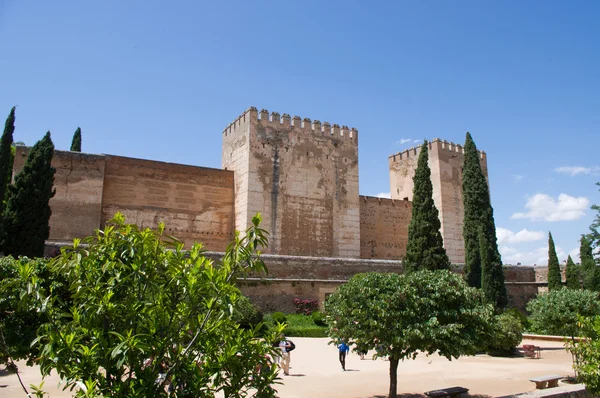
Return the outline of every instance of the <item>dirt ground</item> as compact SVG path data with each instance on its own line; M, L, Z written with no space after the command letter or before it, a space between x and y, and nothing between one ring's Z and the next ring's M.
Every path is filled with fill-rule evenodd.
M454 386L468 387L470 396L480 395L497 397L535 390L535 385L528 380L532 377L555 374L564 376L573 375L571 355L565 351L561 342L534 341L524 340L522 344L534 344L541 347L541 359L526 359L522 357L502 358L480 355L468 357L462 357L457 360L449 361L442 357L419 355L416 360L408 360L400 363L398 370L398 394L406 398L410 396L421 396L425 391ZM346 362L346 372L342 371L336 347L327 344L328 338L292 338L297 347L291 354L290 376L281 375L283 384L276 387L281 398L329 397L350 398L372 398L387 397L389 385L389 362L381 359L371 360L371 352L363 361L353 352L348 356ZM16 376L0 371L0 398L26 397L20 387ZM44 388L51 398L63 398L70 397L69 391L62 391L58 386L59 378L54 375L45 381ZM37 367L26 367L24 363L19 364L25 385L39 384L42 380Z

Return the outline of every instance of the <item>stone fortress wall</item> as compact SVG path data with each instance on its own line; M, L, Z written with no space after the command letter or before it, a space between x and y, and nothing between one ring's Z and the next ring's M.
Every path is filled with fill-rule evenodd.
M55 151L52 164L56 169L54 186L57 192L50 202L52 213L50 221L50 242L63 242L92 235L100 228L118 211L122 212L128 221L142 227L155 227L160 222L166 223L166 233L177 237L189 247L193 242L202 242L206 249L222 251L233 237L233 172L229 171L107 155L95 155L65 151ZM14 174L18 173L24 165L29 149L25 147L17 147L14 165Z
M342 283L356 273L371 271L402 272L401 260L405 253L412 208L412 182L419 148L414 148L389 157L391 199L358 195L358 133L357 129L261 110L251 107L234 120L222 133L222 170L109 155L96 155L56 150L52 164L57 170L55 178L56 196L51 199L50 242L63 242L91 235L120 210L128 221L143 227L154 227L160 222L165 222L167 233L181 239L188 248L194 242L201 242L208 251L223 252L237 230L244 231L259 211L264 219L262 225L270 234L266 262L270 271L266 281L256 277L240 283L242 290L265 309L291 310L292 299L297 297L318 299L320 303ZM463 263L461 173L463 154L461 146L436 139L429 144L434 198L440 212L444 241L452 263ZM520 308L546 284L536 274L540 268L526 267L505 267L510 302ZM23 167L29 148L18 146L13 170L17 174ZM487 178L487 157L481 151L481 162Z
M259 113L255 108L250 108L225 129L223 136L222 164L224 169L234 171L236 199L236 229L243 231L250 225L252 216L258 212L262 214L264 226L270 233L269 253L312 256L346 257L355 258L360 256L360 230L358 176L358 135L356 130L311 120L264 110Z

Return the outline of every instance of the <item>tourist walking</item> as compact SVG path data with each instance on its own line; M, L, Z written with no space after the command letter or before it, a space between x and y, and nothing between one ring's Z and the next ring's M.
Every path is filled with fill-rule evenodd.
M343 371L345 371L345 362L346 356L349 351L349 346L342 340L340 344L338 344L339 358L339 360L342 366Z
M289 375L290 355L290 351L293 349L291 341L287 340L283 334L279 343L279 347L281 351L280 366L284 372L284 375Z

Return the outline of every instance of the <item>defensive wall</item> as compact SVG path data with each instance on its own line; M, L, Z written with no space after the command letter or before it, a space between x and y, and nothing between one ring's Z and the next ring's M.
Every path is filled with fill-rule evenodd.
M445 248L451 263L458 264L465 262L464 243L462 235L464 208L462 194L462 169L464 162L464 148L460 145L436 138L431 141L428 146L429 153L428 164L431 170L431 180L433 188L433 199L438 210L441 224L441 231ZM420 147L414 147L390 156L388 160L390 173L390 192L393 199L406 199L412 202L413 186L413 177L415 173ZM479 151L481 165L484 176L488 179L487 166L487 157L484 151Z
M67 241L92 235L100 228L118 211L124 214L127 222L134 223L141 227L155 228L160 221L165 223L167 233L177 237L189 247L193 242L202 242L208 250L223 250L233 237L233 172L215 169L144 160L110 155L95 155L66 151L55 151L51 165L56 168L54 186L57 194L50 200L51 211L49 241ZM29 149L25 147L17 147L14 165L15 175L23 168Z
M250 225L252 216L258 212L262 214L264 227L270 234L268 253L294 255L360 258L360 213L358 183L358 130L315 120L260 110L250 107L223 131L222 162L223 169L235 171L235 229L243 231Z
M272 255L265 254L262 258L268 270L268 275L251 275L245 279L238 280L238 284L242 292L265 311L276 311L293 312L293 302L294 298L317 300L321 307L327 296L335 291L337 287L349 280L353 275L364 272L388 272L403 273L402 261L392 260L358 259ZM505 280L508 296L508 307L513 307L525 311L526 304L539 293L547 290L547 267L519 266L506 265L504 269ZM216 261L221 257L222 253L211 252L206 254ZM452 271L462 273L462 266L453 266Z
M322 303L327 295L358 272L402 272L401 260L405 254L412 208L413 179L419 148L415 147L389 157L391 199L358 195L358 131L345 126L261 110L251 107L234 120L222 133L222 170L109 155L98 155L56 150L52 163L56 169L55 182L56 196L51 199L50 242L63 242L92 235L118 211L122 212L128 221L143 227L155 228L159 222L165 222L167 234L180 238L188 248L193 242L202 242L208 251L223 252L237 230L244 231L259 211L264 219L262 225L270 234L265 259L270 272L267 278L255 275L239 283L243 291L266 310L292 310L293 298L312 298ZM439 211L444 245L453 264L464 263L462 235L462 170L464 151L460 145L434 139L429 144L434 199ZM547 285L543 268L506 266L505 273L510 305L523 309L528 301ZM15 175L23 167L29 148L17 147L14 166ZM482 169L487 179L487 157L480 151Z

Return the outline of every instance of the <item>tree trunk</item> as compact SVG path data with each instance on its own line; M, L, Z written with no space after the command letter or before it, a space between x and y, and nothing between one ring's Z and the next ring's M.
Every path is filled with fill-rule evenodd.
M390 365L390 369L389 371L390 377L389 398L397 398L397 369L399 364L399 360L394 358L390 356L389 359Z

